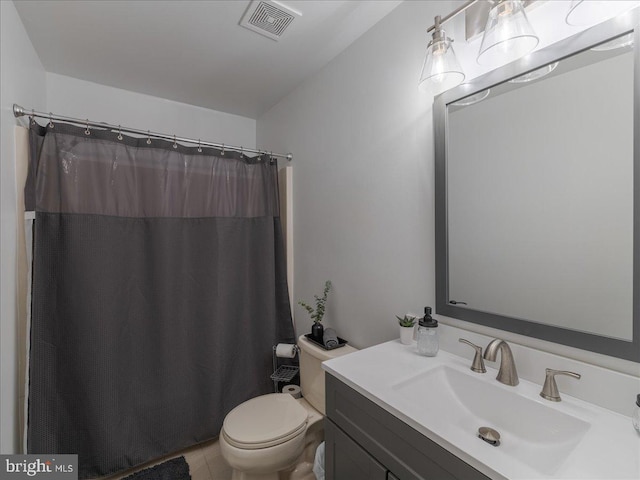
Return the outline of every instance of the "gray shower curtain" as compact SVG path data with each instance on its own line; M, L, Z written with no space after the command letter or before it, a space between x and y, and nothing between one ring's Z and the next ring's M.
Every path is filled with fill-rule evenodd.
M84 128L63 124L44 127L32 125L30 136L31 166L24 201L36 210L34 246L28 432L28 453L78 453L80 479L113 473L217 436L226 413L248 398L269 392L273 344L294 341L286 279L278 201L277 168L266 155L250 159L234 152L186 147L163 141L132 138L94 129L87 135Z

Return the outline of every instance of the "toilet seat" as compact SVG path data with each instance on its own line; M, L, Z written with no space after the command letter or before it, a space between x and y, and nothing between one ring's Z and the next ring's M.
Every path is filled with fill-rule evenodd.
M270 447L284 443L305 432L309 413L289 394L275 393L253 398L236 407L226 416L221 433L229 444L238 448L251 450Z

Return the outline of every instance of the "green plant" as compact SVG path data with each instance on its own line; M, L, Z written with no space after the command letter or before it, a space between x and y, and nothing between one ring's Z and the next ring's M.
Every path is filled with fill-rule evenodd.
M415 321L416 321L415 317L404 315L404 317L395 316L398 320L399 325L403 327L412 327L415 325Z
M325 284L322 297L317 296L319 295L314 295L316 305L315 309L308 304L303 301L298 301L298 304L305 308L314 322L321 322L323 317L325 313L325 308L329 290L331 289L331 281L327 280Z

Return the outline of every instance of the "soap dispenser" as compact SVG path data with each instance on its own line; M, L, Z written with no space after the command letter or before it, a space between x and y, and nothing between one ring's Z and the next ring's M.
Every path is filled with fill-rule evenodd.
M417 344L418 352L420 355L432 357L437 355L439 348L438 331L437 333L438 322L431 317L432 310L431 307L425 307L425 315L420 321L417 336Z

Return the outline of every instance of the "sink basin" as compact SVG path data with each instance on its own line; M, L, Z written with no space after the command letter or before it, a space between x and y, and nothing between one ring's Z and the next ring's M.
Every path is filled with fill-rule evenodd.
M518 387L508 387L497 382L492 376L463 372L447 366L439 366L391 385L391 389L400 401L406 404L407 409L413 409L416 416L423 415L436 433L440 429L448 438L452 434L473 448L486 448L491 455L507 456L509 462L520 462L545 475L552 475L569 456L590 428L590 423L543 404L544 400L533 400L517 393ZM500 433L500 446L493 446L477 438L479 427L490 427ZM420 404L416 404L415 399L420 399Z

